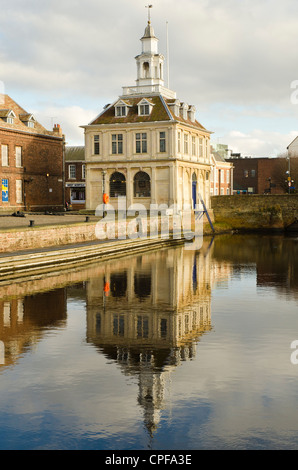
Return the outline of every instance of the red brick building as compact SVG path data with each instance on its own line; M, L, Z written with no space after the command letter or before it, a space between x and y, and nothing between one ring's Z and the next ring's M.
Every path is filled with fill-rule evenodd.
M70 146L65 148L65 201L70 204L73 210L85 209L86 195L86 180L85 151L85 146Z
M233 164L234 168L234 179L233 183L234 189L234 194L283 194L287 192L293 192L295 187L295 181L292 181L296 179L298 158L293 158L289 159L280 157L281 158L253 158L247 157L243 158L231 158L226 160ZM289 171L291 175L291 186L289 190L289 185L288 185Z
M53 131L48 131L29 113L22 108L7 95L0 95L0 177L2 186L0 200L0 212L10 212L18 210L43 211L47 210L51 211L64 209L64 152L65 140L59 125L55 125Z

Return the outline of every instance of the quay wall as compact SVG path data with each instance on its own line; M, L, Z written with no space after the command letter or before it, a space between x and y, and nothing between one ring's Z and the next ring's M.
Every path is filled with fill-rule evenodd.
M235 230L243 231L276 230L283 231L298 218L298 194L284 195L248 195L214 196L210 199L212 208L209 212L216 233L229 232ZM24 227L0 230L0 253L6 253L79 244L98 240L96 232L97 221L70 224ZM115 238L119 238L119 235L129 232L140 232L135 219L120 222L118 226L119 232L115 233ZM152 221L148 218L142 221L141 225L142 231L147 231L149 237ZM213 232L205 215L204 218L204 234L209 235ZM112 239L113 223L108 223L106 227L110 239ZM172 216L168 217L169 231L175 230ZM156 230L160 232L163 221L158 217L156 224ZM194 225L192 220L192 230Z
M230 230L278 230L283 231L298 218L298 194L284 195L244 195L222 196L214 196L210 199L213 211L216 231Z
M99 238L103 232L98 227L98 222L83 222L66 225L53 225L26 227L0 230L0 253L11 253L26 250L30 250L57 247L80 244L106 239L113 240L127 235L133 239L135 233L135 239L142 233L147 233L148 239L153 231L159 233L164 229L168 229L170 233L177 228L172 217L166 217L166 221L160 217L154 220L150 219L137 219L122 221L116 224L116 230L113 222L105 222L104 229L107 237ZM204 225L206 233L210 233L210 228L206 216L204 216ZM192 216L191 230L194 228L194 216Z

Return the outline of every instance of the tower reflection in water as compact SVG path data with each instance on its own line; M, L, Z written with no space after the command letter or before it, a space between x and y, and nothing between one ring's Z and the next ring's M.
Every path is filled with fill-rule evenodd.
M89 280L87 287L87 342L93 344L109 359L116 361L124 374L137 377L139 386L138 403L143 408L145 424L151 436L157 428L163 406L166 382L174 368L186 360L190 360L195 357L197 343L202 335L211 329L211 308L210 252L207 245L198 252L176 248L141 255L133 258L119 260L107 265L104 276Z

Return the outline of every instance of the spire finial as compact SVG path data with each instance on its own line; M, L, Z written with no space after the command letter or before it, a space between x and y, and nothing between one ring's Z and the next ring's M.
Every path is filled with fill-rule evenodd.
M152 3L150 6L150 4L147 6L145 7L148 8L148 24L152 23L151 22L151 20L150 9L154 7L153 6Z

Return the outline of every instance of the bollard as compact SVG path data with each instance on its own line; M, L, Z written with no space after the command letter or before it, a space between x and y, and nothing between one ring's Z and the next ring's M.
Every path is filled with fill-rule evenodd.
M86 216L86 218L85 222L89 222L89 216Z
M30 220L30 227L33 227L34 225L34 220Z

